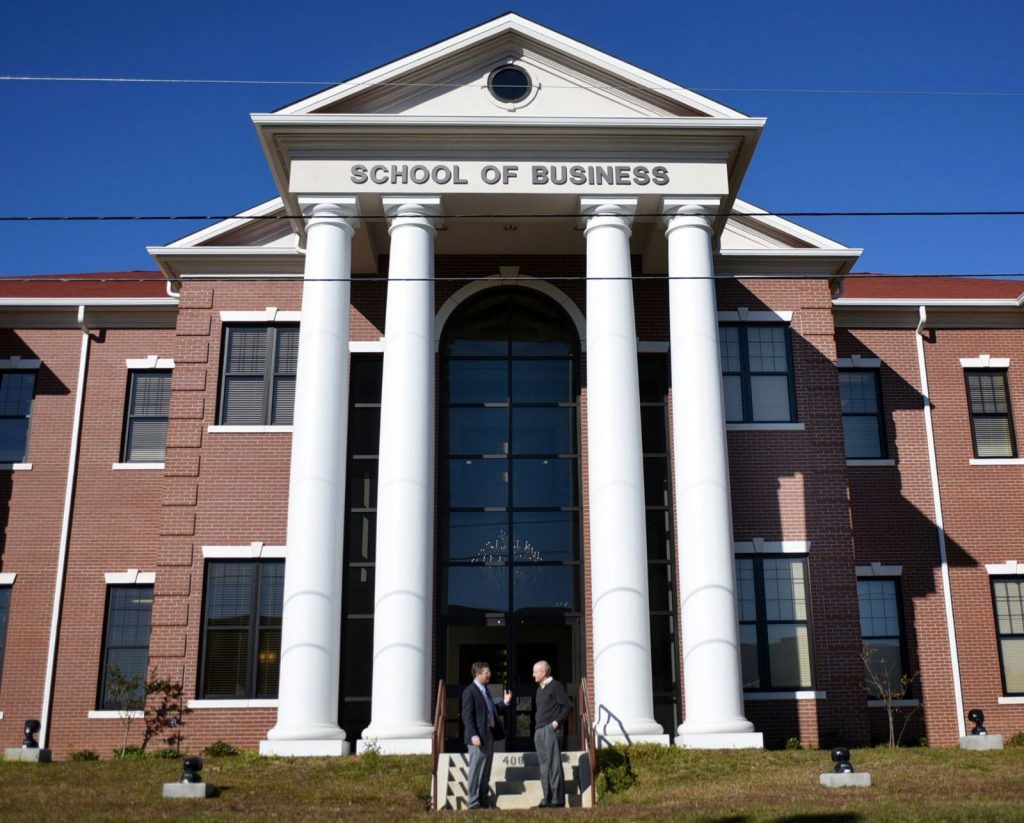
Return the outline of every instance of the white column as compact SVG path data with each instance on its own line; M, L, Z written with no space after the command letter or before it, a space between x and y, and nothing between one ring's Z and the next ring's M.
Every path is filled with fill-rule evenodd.
M718 205L718 200L664 200L662 211L674 215L667 221L672 397L672 413L681 623L685 694L685 720L678 729L677 745L698 748L760 748L762 736L745 717L735 590L734 544L712 251L712 225L710 215Z
M629 243L636 199L581 198L581 213L586 214L587 272L587 415L590 544L596 733L606 742L669 742L653 715L653 703L645 507L636 338Z
M356 212L355 197L310 203L297 371L295 393L282 624L278 719L259 748L262 754L294 756L341 755L350 748L338 723L344 511L346 470L349 367L348 357L351 259L351 243Z
M440 197L384 198L383 205L392 222L382 386L377 521L371 722L358 745L360 750L370 742L383 753L430 753L432 731L431 633L433 601L435 354L433 329L434 307L434 214L440 206Z

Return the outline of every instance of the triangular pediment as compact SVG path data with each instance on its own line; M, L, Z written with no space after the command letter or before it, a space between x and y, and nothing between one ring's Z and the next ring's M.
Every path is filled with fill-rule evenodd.
M743 114L513 13L507 14L278 110L278 114L399 114L433 116L586 117L707 117L744 118ZM492 72L511 62L528 73L535 91L520 103L508 104L496 100L487 87Z

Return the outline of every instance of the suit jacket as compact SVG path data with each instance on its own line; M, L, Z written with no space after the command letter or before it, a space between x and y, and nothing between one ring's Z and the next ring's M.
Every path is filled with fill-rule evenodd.
M503 738L504 734L501 724L501 717L506 704L491 701L495 718L495 725L493 729L489 726L487 706L486 701L491 700L490 696L485 697L475 683L471 682L463 691L461 697L461 716L465 731L464 739L467 745L472 745L471 741L473 736L478 736L483 744Z

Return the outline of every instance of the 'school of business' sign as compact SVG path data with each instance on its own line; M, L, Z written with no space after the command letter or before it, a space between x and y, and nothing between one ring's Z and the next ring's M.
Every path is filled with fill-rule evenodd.
M488 186L506 186L515 181L528 181L529 185L541 187L550 186L667 186L670 182L669 170L665 166L629 165L540 165L521 166L517 164L483 165L473 164L473 169L461 164L353 164L350 171L350 182L357 185L370 184L376 186L469 186L473 178Z

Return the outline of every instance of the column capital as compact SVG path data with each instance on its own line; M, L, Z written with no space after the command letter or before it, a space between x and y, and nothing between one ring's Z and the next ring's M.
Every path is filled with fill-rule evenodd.
M354 229L358 224L359 212L358 199L352 196L317 195L319 196L299 196L298 203L303 215L308 221L309 226L327 222L346 226L350 229Z
M416 225L436 231L437 227L437 217L441 212L442 196L395 196L395 197L381 197L382 206L389 223L389 232L397 226L406 225Z
M662 219L666 227L666 231L684 225L710 228L714 219L710 216L717 212L721 204L721 197L662 197L661 207ZM678 218L692 218L683 222Z
M595 228L614 228L624 231L627 237L631 234L631 226L637 210L638 198L586 197L579 197L580 224L584 227L585 237Z

